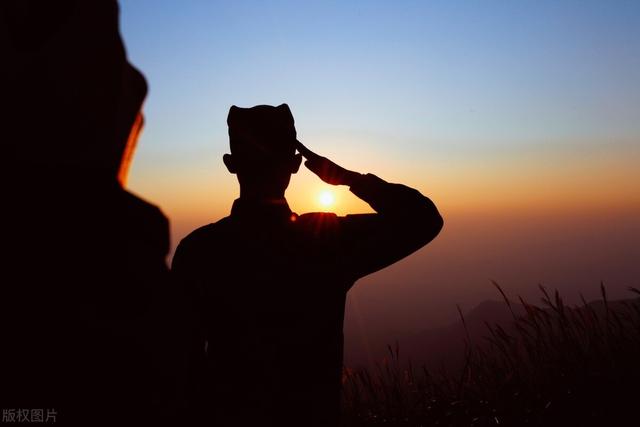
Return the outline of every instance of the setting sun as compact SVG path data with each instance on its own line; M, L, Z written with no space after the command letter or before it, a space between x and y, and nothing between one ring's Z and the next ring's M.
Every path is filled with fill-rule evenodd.
M325 208L327 208L332 207L335 203L335 196L331 191L327 190L323 190L319 195L318 200L321 206Z

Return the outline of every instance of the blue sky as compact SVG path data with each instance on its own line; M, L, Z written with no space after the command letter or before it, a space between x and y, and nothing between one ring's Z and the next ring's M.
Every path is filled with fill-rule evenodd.
M321 153L344 159L350 167L366 169L371 162L404 168L415 175L427 167L449 164L472 168L483 162L516 163L532 153L553 158L581 153L590 161L603 152L618 154L623 159L637 156L640 136L640 2L632 1L401 1L243 2L137 0L121 2L121 27L131 61L144 71L151 86L145 109L147 123L131 173L130 187L164 200L157 183L181 182L195 188L205 179L220 181L227 187L234 185L218 161L227 148L225 120L229 106L289 103L296 119L300 139ZM175 204L181 190L177 186L165 204ZM430 176L431 180L450 179L444 176Z
M149 1L135 0L122 4L122 27L131 60L145 71L152 87L146 114L165 136L153 144L173 145L175 132L192 131L193 144L205 144L205 131L221 131L228 106L288 102L307 129L336 128L439 138L456 145L476 141L515 144L550 138L578 139L614 136L624 139L638 137L640 85L640 3L631 1L494 2L375 2L371 1L309 2L275 2Z
M121 26L130 59L145 73L151 88L145 107L146 125L131 172L130 186L172 212L194 198L214 197L222 207L215 213L225 212L237 185L221 166L220 158L227 149L226 115L231 104L242 106L288 102L294 114L300 139L317 151L358 170L385 173L445 198L454 198L455 188L427 188L429 182L454 182L467 169L476 175L488 167L508 180L514 164L532 158L561 167L560 159L583 164L583 172L593 167L593 158L617 156L623 164L607 164L607 168L627 169L629 159L638 159L640 142L640 2L632 1L399 1L245 2L132 0L121 3ZM183 213L175 213L178 223Z
M220 156L227 151L226 115L230 106L289 103L295 117L300 139L318 152L360 172L373 172L389 180L409 184L434 199L445 216L445 229L434 243L409 259L363 281L368 284L362 301L376 297L401 311L416 300L416 314L494 296L491 286L479 287L491 277L524 293L542 282L575 291L581 285L607 279L618 296L638 279L637 248L629 242L640 237L640 84L640 1L323 1L319 2L127 0L121 2L121 26L130 59L145 73L151 88L145 107L146 125L131 171L129 188L160 206L171 219L174 244L193 228L226 215L238 188L234 178L223 169ZM287 195L298 213L314 209L303 193L320 190L308 172L300 172ZM361 208L346 191L336 193L341 212ZM403 283L390 293L383 283L399 280ZM425 282L439 295L423 293ZM531 240L543 248L533 253Z

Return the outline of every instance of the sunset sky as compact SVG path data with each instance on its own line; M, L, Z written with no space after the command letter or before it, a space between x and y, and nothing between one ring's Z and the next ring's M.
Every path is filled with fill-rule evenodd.
M347 329L359 337L421 328L453 319L457 302L468 310L483 299L498 298L488 279L500 281L508 292L536 299L538 282L560 290L572 301L581 293L595 299L600 279L609 285L613 297L627 297L626 287L640 284L640 1L390 1L248 2L128 0L121 2L121 25L130 60L144 72L151 88L144 109L147 122L131 169L128 188L161 207L171 220L173 245L193 229L226 216L239 191L234 177L227 172L220 159L228 150L226 118L229 107L288 103L294 115L299 139L312 149L346 167L416 188L436 202L445 219L445 228L435 242L397 265L361 280L350 294ZM304 168L293 179L287 195L291 208L298 213L328 209L319 202L323 191L330 191L335 200L331 209L339 214L371 211L345 188L330 188Z

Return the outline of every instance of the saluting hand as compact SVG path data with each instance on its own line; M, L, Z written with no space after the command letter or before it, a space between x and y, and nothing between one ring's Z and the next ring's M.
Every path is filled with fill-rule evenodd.
M313 152L298 141L296 141L297 150L306 158L305 166L319 177L326 183L334 185L352 185L361 174L346 169L340 166L328 159Z

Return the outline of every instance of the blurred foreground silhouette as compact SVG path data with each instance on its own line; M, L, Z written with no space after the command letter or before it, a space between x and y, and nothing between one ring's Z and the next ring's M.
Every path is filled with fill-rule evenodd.
M3 64L3 181L4 185L2 282L1 295L2 378L0 382L1 408L53 408L57 414L55 421L60 425L95 425L146 424L172 416L178 378L169 367L180 365L173 310L166 309L170 291L165 257L169 249L168 222L159 209L123 189L122 185L142 122L141 108L147 89L144 76L128 63L118 29L118 11L116 1L3 1L2 43L8 53Z

